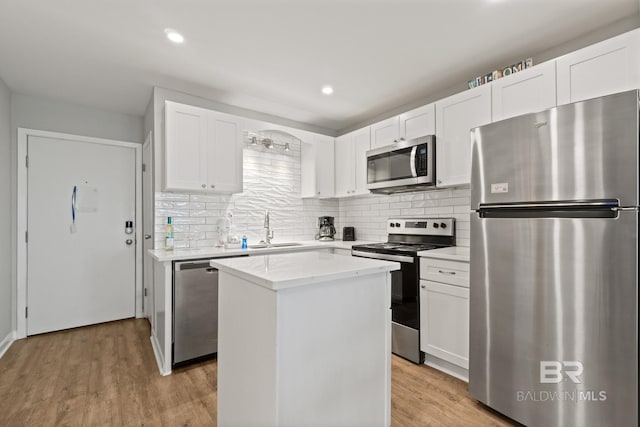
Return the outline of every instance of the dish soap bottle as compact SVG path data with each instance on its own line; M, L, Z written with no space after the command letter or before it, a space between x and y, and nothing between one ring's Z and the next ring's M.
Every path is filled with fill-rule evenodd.
M174 249L174 230L172 224L172 218L168 216L167 220L167 224L165 228L165 250L168 251L173 251Z

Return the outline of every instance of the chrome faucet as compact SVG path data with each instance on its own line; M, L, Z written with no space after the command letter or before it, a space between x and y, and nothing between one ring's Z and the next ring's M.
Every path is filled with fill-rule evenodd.
M271 239L273 238L274 233L270 226L270 217L269 210L266 210L265 212L264 225L265 230L266 229L265 236L265 240L264 242L268 245L272 244L271 243Z

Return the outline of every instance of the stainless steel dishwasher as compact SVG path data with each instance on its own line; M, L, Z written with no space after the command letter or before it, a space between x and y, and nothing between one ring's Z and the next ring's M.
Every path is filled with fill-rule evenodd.
M218 270L210 266L208 260L174 262L173 311L173 357L172 362L174 366L195 359L203 358L216 354L218 345Z

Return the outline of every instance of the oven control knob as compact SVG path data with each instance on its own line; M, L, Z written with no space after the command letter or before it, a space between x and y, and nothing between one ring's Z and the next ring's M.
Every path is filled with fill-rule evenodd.
M388 224L391 226L389 227L395 227L395 224L393 223Z
M399 223L395 223L396 228L397 227L400 227L402 225Z
M446 223L441 223L440 226L443 230L444 229L447 227Z
M433 223L433 228L439 228L439 224L437 223Z

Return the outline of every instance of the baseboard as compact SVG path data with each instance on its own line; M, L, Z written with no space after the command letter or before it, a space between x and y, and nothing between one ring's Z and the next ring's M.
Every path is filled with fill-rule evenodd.
M0 343L0 358L4 357L3 356L10 347L15 340L16 339L16 335L15 331L11 331Z
M428 366L434 368L468 383L468 370L454 364L432 355L426 354L425 361L424 363Z
M165 371L164 368L164 361L162 356L162 352L160 351L160 347L155 336L151 334L150 339L154 355L161 375L166 376L171 374L171 370Z

